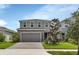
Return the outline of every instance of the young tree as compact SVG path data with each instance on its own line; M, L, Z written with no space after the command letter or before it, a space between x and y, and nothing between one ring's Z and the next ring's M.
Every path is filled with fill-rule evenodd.
M60 23L58 19L52 19L51 24L50 23L51 30L50 31L53 38L53 42L56 43L57 40L58 42L57 38L57 35L59 27L59 23Z

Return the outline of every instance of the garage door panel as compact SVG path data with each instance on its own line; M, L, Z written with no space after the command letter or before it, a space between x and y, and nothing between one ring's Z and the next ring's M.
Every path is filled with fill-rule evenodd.
M40 33L22 33L22 41L25 42L39 42L41 40L40 37Z

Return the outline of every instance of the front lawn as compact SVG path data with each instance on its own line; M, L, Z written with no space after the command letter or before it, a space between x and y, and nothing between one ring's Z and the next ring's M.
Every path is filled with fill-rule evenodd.
M74 44L66 42L61 42L58 44L47 44L43 43L44 48L47 49L77 49L79 47L75 44Z
M73 51L46 51L49 53L53 55L77 55L77 52Z
M9 47L15 44L16 43L6 42L0 42L0 49L4 49Z

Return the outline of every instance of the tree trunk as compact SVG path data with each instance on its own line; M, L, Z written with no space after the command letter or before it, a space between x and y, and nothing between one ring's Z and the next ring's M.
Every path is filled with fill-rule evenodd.
M77 55L79 55L79 38L78 41L78 48Z

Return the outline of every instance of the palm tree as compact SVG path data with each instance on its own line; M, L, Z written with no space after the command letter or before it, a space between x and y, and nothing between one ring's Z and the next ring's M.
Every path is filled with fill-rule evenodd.
M57 35L59 27L59 23L60 23L58 19L52 19L50 26L51 27L50 31L53 38L53 42L56 43L57 40L58 42L57 38Z

